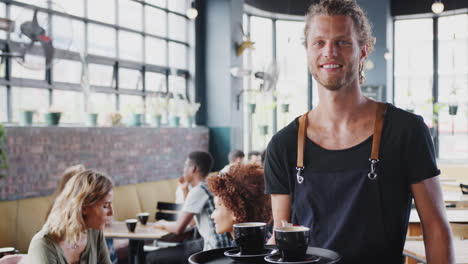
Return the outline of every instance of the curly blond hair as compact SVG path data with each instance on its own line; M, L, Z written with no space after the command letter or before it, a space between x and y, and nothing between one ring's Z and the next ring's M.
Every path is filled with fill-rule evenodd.
M248 222L264 222L269 223L271 220L271 203L269 195L264 194L264 184L263 169L261 166L254 164L245 165L241 164L237 164L230 167L230 170L224 174L214 175L208 176L207 181L208 188L213 195L218 197L229 210L233 212L235 218L237 223Z
M105 197L113 189L113 184L110 178L101 173L91 170L86 170L77 173L67 182L64 189L57 197L54 203L49 216L44 226L47 230L49 234L57 240L63 240L71 244L77 244L83 233L87 228L82 213L83 206L91 206Z
M372 26L363 9L357 4L355 0L322 0L317 3L310 6L306 16L304 31L304 46L307 47L307 38L311 22L314 17L318 15L337 16L349 16L353 20L355 29L358 36L359 45L361 46L367 45L367 55L371 54L375 45L376 39L372 34ZM361 84L365 82L364 69L364 60L359 66L359 79Z

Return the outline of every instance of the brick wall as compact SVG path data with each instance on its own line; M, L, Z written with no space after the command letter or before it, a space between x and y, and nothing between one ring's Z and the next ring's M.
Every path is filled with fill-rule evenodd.
M55 189L61 174L68 166L81 163L88 167L104 172L112 178L117 186L179 177L182 173L184 162L188 153L194 150L208 150L209 133L207 128L200 127L194 128L132 128L128 127L116 128L34 127L7 127L7 151L9 167L8 176L0 181L0 200L12 200L52 194Z

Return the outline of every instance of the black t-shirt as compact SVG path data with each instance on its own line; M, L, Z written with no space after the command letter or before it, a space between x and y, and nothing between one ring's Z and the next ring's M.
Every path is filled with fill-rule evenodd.
M390 240L399 249L403 249L411 206L411 197L410 185L441 174L436 164L432 139L428 129L421 116L410 113L389 104L385 117L379 157L380 161L377 167L385 228ZM296 176L298 117L294 121L274 135L267 148L265 164L265 186L267 194L293 194ZM350 148L341 150L327 150L317 145L309 139L306 140L304 159L304 164L309 171L326 173L332 172L349 171L370 166L369 160L371 152L372 136L359 144Z

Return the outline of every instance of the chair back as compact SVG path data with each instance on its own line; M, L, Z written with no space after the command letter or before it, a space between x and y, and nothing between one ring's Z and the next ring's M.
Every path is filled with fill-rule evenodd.
M463 194L468 194L468 185L466 184L464 184L460 183L460 187Z
M468 224L462 223L450 223L454 237L461 239L461 240L468 239Z
M157 211L155 215L155 217L156 221L160 220L175 221L177 220L178 213L182 208L182 204L171 203L167 202L158 202L156 207Z

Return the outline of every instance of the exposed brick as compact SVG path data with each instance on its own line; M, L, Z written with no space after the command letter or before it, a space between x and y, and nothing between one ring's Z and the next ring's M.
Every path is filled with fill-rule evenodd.
M183 171L183 165L188 153L195 150L208 150L208 128L198 127L192 129L182 128L98 128L48 127L7 127L7 152L9 167L7 178L0 180L0 200L12 200L52 194L55 189L61 174L68 166L82 163L89 168L96 169L105 173L112 178L117 186L179 177Z

